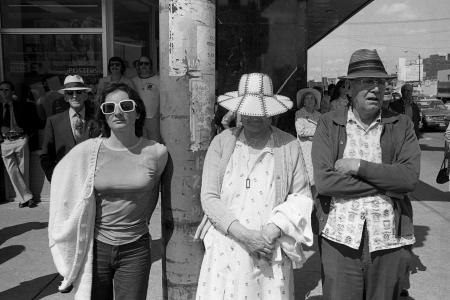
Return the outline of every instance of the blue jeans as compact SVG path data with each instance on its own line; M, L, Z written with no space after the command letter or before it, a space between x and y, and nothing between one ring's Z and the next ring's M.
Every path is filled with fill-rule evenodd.
M118 246L111 245L95 240L94 245L93 278L91 297L94 300L123 300L121 299L145 300L147 295L148 282L151 265L150 238L149 234L145 234L141 238L134 242Z

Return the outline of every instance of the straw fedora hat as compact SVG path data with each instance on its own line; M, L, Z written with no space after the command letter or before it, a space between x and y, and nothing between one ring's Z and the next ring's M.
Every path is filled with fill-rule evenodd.
M59 91L60 93L64 93L64 91L71 90L84 90L89 91L92 89L85 85L83 78L79 75L67 75L64 81L64 86Z
M359 49L352 54L349 64L348 69L347 76L337 77L340 79L353 79L365 77L374 78L378 78L391 79L397 77L394 75L388 75L382 62L376 50L363 49Z
M296 99L297 108L299 108L303 106L304 104L304 95L308 93L312 93L314 97L316 102L315 107L318 110L320 108L321 98L321 93L317 90L313 88L303 88L297 92Z
M292 101L287 96L277 95L273 95L273 86L272 81L268 75L261 73L251 73L242 75L240 79L238 91L229 92L219 96L217 100L218 104L227 109L242 115L253 116L263 116L268 117L277 115L288 111L293 105Z

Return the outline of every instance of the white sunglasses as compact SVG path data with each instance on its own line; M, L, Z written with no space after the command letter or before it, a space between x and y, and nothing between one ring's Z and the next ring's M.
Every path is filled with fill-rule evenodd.
M131 112L135 110L136 104L134 100L128 99L124 99L117 103L115 102L105 102L100 105L100 108L103 114L106 115L112 114L115 112L116 106L119 106L120 110L125 113L127 112Z

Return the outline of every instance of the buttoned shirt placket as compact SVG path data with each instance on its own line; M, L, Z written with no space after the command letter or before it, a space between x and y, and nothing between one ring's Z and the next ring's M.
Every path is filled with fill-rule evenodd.
M365 223L369 236L369 252L400 247L404 245L414 243L414 240L396 237L393 206L392 200L388 197L381 194L371 196L352 198L345 198L333 197L330 207L330 212L327 223L322 233L324 237L331 240L345 245L354 249L358 249L361 242L362 233ZM380 140L383 127L380 116L366 130L350 109L348 113L347 130L347 142L343 157L361 159L376 163L381 163L381 151Z

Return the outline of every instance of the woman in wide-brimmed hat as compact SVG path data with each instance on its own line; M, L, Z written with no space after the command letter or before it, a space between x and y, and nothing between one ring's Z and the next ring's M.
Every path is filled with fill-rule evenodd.
M292 102L286 97L273 94L272 81L267 75L258 73L243 74L240 80L239 90L218 97L218 103L229 110L238 113L242 116L242 126L226 130L213 139L207 153L203 169L201 200L205 215L204 219L197 231L196 236L204 239L205 253L200 274L197 292L197 299L227 299L236 296L249 299L293 299L293 285L292 266L300 266L305 260L299 243L312 244L312 232L310 226L310 217L312 203L308 180L299 143L294 137L271 126L271 117L284 112L292 107Z
M295 115L295 126L298 139L299 139L309 178L311 186L314 184L312 163L311 160L311 153L312 139L314 135L319 117L321 115L319 111L321 99L321 94L316 90L312 88L304 88L297 92L297 107L300 108Z

